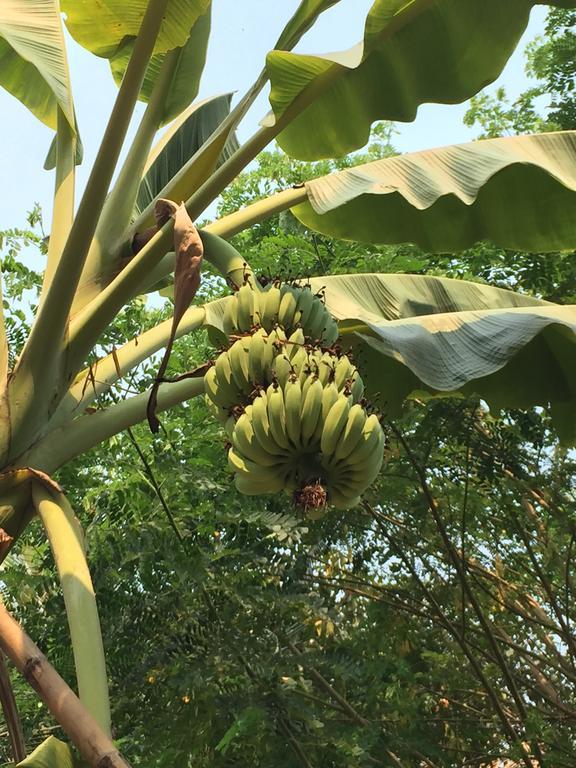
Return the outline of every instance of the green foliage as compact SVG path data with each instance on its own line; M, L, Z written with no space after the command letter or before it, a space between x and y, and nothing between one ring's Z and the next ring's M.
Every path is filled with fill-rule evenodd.
M226 435L199 398L166 412L158 438L140 424L115 436L61 468L58 474L83 524L100 609L119 747L135 767L193 766L199 768L254 765L260 768L402 766L488 765L500 759L527 763L523 744L544 764L560 768L574 764L575 643L573 615L576 495L574 454L559 446L547 409L491 412L479 400L449 396L437 399L416 391L401 418L387 421L386 467L361 507L309 523L283 494L264 500L238 496L225 465ZM355 272L392 272L465 277L563 303L573 302L576 276L573 254L546 256L513 252L482 244L459 254L428 254L416 247L359 245L313 233L286 212L239 234L233 242L257 272L286 278ZM30 526L2 568L0 584L5 602L72 686L74 667L61 597L46 539L37 523ZM222 194L218 214L224 215L313 176L394 155L392 124L376 125L368 149L336 161L303 164L275 151L262 153L253 169L238 176ZM12 356L20 351L31 321L25 302L37 302L40 284L37 272L22 264L23 249L44 250L36 210L24 230L11 230L2 237L5 310ZM569 94L573 11L552 11L544 52L533 51L531 66L552 94ZM489 136L523 132L542 125L532 91L510 106L504 93L476 99L468 118ZM131 298L85 356L89 364L171 316L170 304L157 308L141 298ZM29 750L51 735L65 738L27 685L13 677ZM149 388L157 375L154 355L133 368L96 399L89 412L103 411ZM70 3L69 22L81 39L109 56L125 36L135 36L134 17L118 28L109 19L95 38L79 5ZM217 353L203 333L195 332L176 342L168 373L176 375L200 365ZM301 3L291 35L297 37L313 15L333 3ZM202 301L228 292L221 279L205 279L196 299ZM505 9L519 29L532 2L513 0ZM187 31L174 25L163 33L160 56ZM482 60L489 75L501 65L488 54L498 41L491 39ZM514 29L500 29L484 8L479 13L510 43ZM188 9L194 20L208 5L199 1ZM0 745L0 761L10 761L5 739ZM553 120L570 120L562 104ZM170 20L181 5L172 0ZM120 284L136 260L117 277Z
M549 122L563 130L573 129L576 125L576 100L575 96L576 70L576 34L574 30L576 23L576 11L567 9L551 9L548 15L544 37L531 45L528 52L528 72L542 82L541 93L551 96L550 111L548 117Z

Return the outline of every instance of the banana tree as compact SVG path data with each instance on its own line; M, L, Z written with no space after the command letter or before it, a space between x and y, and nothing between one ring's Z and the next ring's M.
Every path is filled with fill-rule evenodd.
M107 736L111 732L104 657L95 598L84 554L81 529L54 475L69 460L148 416L154 427L157 413L205 392L204 378L196 374L165 383L160 374L152 392L141 392L98 411L90 406L146 360L184 334L204 328L222 342L231 305L244 287L259 290L243 257L227 242L237 233L288 208L307 227L329 235L378 243L414 242L431 251L458 251L484 238L508 248L554 251L576 247L576 132L491 140L376 161L288 189L206 225L198 234L193 224L261 150L274 141L289 155L304 160L339 157L364 145L374 120L413 120L421 103L460 103L497 78L525 29L534 0L375 0L366 18L363 39L355 48L324 56L297 54L292 49L320 15L340 0L302 0L269 53L252 86L232 107L228 94L195 104L209 42L211 0L60 0L5 0L0 11L0 83L55 133L46 164L55 169L54 208L41 295L30 333L13 366L4 329L0 322L0 548L4 557L34 516L41 519L54 552L66 603L81 703ZM393 413L411 391L476 393L495 407L549 406L563 440L576 438L576 309L485 285L434 277L370 275L316 277L310 282L337 323L341 346L352 346L371 398ZM75 209L75 168L82 154L65 47L62 13L69 33L93 54L108 59L119 92L80 203ZM173 281L175 285L174 317L104 355L99 340L128 301ZM191 304L198 285L202 256L238 293L212 302ZM234 132L260 93L268 86L271 109L254 135L239 146ZM147 105L124 161L118 162L137 100ZM28 757L25 765L61 765L61 747L51 742L38 757ZM553 7L576 8L576 0L548 0ZM94 755L81 740L76 742L95 765Z

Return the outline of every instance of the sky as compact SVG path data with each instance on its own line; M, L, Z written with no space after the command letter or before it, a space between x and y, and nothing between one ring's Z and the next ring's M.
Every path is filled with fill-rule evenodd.
M213 18L207 65L202 80L198 99L234 90L237 100L252 83L262 68L266 54L277 38L286 21L298 6L300 0L213 0ZM42 206L45 229L49 229L54 174L43 170L43 164L53 133L29 113L16 99L0 89L0 132L2 136L2 150L0 154L0 181L3 192L0 208L0 230L24 226L27 213L37 201ZM85 159L77 174L79 193L85 183L117 91L110 74L107 62L88 53L68 38L73 90L80 129L85 150ZM466 109L465 105L422 105L413 124L397 124L399 132L393 140L398 151L406 152L473 140L477 131L464 127L462 119ZM324 14L300 42L296 51L309 53L320 53L348 48L361 39L365 17L374 0L343 0ZM538 5L533 11L527 32L497 83L489 87L491 91L503 84L510 96L519 95L529 84L524 69L523 51L527 43L543 31L546 8ZM259 121L270 108L264 93L247 116L239 131L240 140L245 139L257 129ZM131 129L130 136L144 107L139 103Z

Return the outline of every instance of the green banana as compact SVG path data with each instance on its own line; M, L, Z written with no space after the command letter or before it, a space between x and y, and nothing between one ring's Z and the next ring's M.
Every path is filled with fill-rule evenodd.
M306 328L310 316L312 311L315 299L309 286L303 286L300 290L297 303L297 308L300 312L300 316L299 321L302 327Z
M357 506L361 501L360 496L348 497L335 489L331 489L329 496L329 503L333 505L337 509L345 510Z
M218 405L214 403L206 393L205 402L209 411L211 412L220 423L225 424L230 416L229 409Z
M289 357L293 357L293 356L305 343L305 337L302 328L296 328L288 338L287 349Z
M294 370L291 362L287 355L283 352L277 356L274 362L273 371L278 383L283 387Z
M374 452L383 448L384 444L384 435L378 418L375 414L371 414L366 420L360 440L354 450L343 462L348 465L354 465L359 464L364 461Z
M267 389L267 407L268 417L271 435L279 446L285 449L290 449L290 444L286 432L286 419L284 398L282 388L272 383Z
M319 379L312 375L310 378L311 383L307 389L302 408L302 437L305 444L308 444L316 431L318 420L321 415L322 409L323 387Z
M348 419L337 447L334 453L334 458L338 460L347 458L354 450L361 439L367 416L365 410L360 404L356 403L349 409Z
M226 303L223 318L223 329L227 336L229 336L237 331L238 326L237 313L237 301L235 295L229 297Z
M231 470L237 473L261 475L263 471L262 467L239 453L234 448L230 448L228 452L228 465Z
M256 438L264 450L273 455L287 456L285 449L278 445L273 436L270 429L267 407L268 403L266 393L263 392L255 398L252 404L252 425L254 432Z
M279 493L284 488L285 482L282 475L267 476L264 478L250 475L236 474L234 480L236 488L239 492L245 495L262 495Z
M334 344L338 338L339 334L339 329L337 321L333 317L328 314L328 316L322 338L325 345L330 346Z
M261 316L261 324L267 331L271 331L278 322L278 317L281 298L282 294L280 288L276 285L272 283L263 293L266 297L265 305L263 305Z
M305 328L306 335L311 339L314 344L321 341L325 324L326 311L324 305L317 297L313 297L314 299L313 305Z
M338 391L334 383L332 382L323 387L321 412L318 419L316 429L310 441L310 445L320 444L324 426L330 410L338 399L339 395Z
M253 427L253 410L252 406L248 406L235 424L231 438L232 445L237 452L259 465L266 467L271 467L276 466L282 461L282 457L276 454L272 454L264 448L256 436Z
M287 331L292 328L295 323L293 318L297 308L297 297L295 289L287 285L283 285L281 289L282 293L278 314L278 323Z
M364 393L364 383L357 368L351 376L352 382L350 389L354 402L358 402L361 400Z
M235 342L226 353L229 355L232 374L237 387L243 392L249 392L251 388L250 384L249 353L250 337L242 337Z
M256 383L263 384L265 375L263 365L267 335L261 327L259 330L252 334L250 338L249 359L249 376L252 383Z
M334 373L334 380L339 390L344 389L347 381L351 376L355 370L347 355L342 355L338 360L335 366Z
M240 287L236 293L237 305L237 325L239 330L243 332L249 332L254 324L254 300L255 294L250 285L247 283Z
M234 416L228 416L224 425L224 430L229 441L232 441L233 434L236 423L236 420Z
M323 456L331 456L336 450L342 433L346 425L350 409L349 399L346 395L340 394L335 402L330 409L324 421L320 445Z
M284 395L286 422L286 430L288 437L296 448L301 448L301 416L302 392L300 382L298 378L291 375L288 379L284 388Z
M227 400L223 395L222 390L219 385L216 373L215 366L209 368L204 377L204 382L205 392L208 398L217 406L221 408L226 408L230 405Z
M242 400L242 393L238 388L234 380L229 355L226 353L222 353L216 359L214 367L216 384L226 406L230 407Z

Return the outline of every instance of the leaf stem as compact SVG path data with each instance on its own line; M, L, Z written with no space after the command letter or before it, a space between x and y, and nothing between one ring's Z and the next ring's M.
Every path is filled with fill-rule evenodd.
M17 460L18 466L33 466L50 474L76 456L82 454L111 437L145 419L149 395L148 391L122 401L102 411L83 416L71 422L66 423L49 433ZM161 385L158 392L158 413L204 393L203 377L186 379L173 383L166 383Z
M80 700L107 736L111 736L110 710L105 659L100 624L93 585L86 560L82 529L66 497L50 490L42 483L34 483L33 488L34 505L47 533L58 572L65 603L73 650Z
M138 36L97 156L73 225L54 273L49 290L39 308L35 322L11 381L11 413L14 443L12 448L15 454L26 448L38 431L43 416L64 384L61 380L62 344L66 333L69 313L77 286L118 159L162 21L168 0L150 0Z
M136 337L117 350L80 372L59 407L49 425L50 431L74 416L82 414L83 410L135 367L166 345L170 335L173 319L169 319ZM178 326L175 338L177 339L203 326L206 315L204 307L193 306L184 315Z
M308 201L308 196L305 186L301 185L280 192L263 200L258 201L244 208L226 216L205 227L204 231L217 235L223 238L229 238L246 229L281 212Z
M72 310L74 314L89 302L110 279L117 261L114 251L122 240L130 221L147 158L155 135L162 121L167 94L176 68L178 64L180 49L174 49L165 56L160 72L156 80L148 103L124 162L112 189L104 204L79 283Z
M40 302L50 286L73 223L74 215L75 185L75 168L77 137L62 110L58 107L57 114L56 157L56 173L53 213L48 248L47 261Z

